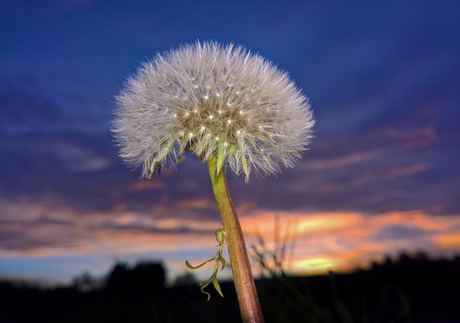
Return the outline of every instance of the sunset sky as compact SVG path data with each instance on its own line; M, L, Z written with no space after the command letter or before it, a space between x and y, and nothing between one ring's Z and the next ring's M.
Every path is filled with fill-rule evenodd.
M287 72L309 98L317 121L313 141L299 164L281 174L244 183L244 178L228 173L229 185L249 247L257 243L256 231L263 236L269 250L274 248L275 216L279 219L279 233L294 239L293 250L284 267L295 273L319 273L331 270L349 270L403 252L426 251L432 257L449 257L460 253L460 1L224 1L145 1L50 0L38 1L1 0L0 5L0 278L33 278L48 282L67 282L86 271L101 277L119 260L131 264L144 259L163 261L170 280L186 272L185 259L196 265L216 255L215 232L221 225L206 166L190 154L176 169L169 169L148 179L140 179L141 169L131 170L122 164L110 130L115 96L141 63L182 44L203 40L240 44L263 56ZM193 273L201 279L210 273L211 267ZM221 277L231 277L227 269ZM255 274L260 268L254 263Z

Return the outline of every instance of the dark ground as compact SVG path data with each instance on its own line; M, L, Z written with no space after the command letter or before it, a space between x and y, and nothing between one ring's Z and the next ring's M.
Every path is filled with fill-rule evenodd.
M425 254L420 253L412 257L402 253L395 263L389 258L382 264L373 264L371 270L357 272L353 274L333 274L321 276L298 277L286 276L279 272L267 272L267 277L256 282L266 322L354 322L358 323L421 322L460 322L460 256L452 260L429 260ZM0 323L69 322L137 322L241 322L233 282L222 282L221 285L225 298L221 298L210 285L207 289L212 295L209 303L190 274L177 281L176 287L164 288L165 272L161 264L142 262L131 268L118 263L103 283L93 280L89 274L76 278L72 287L64 287L47 290L34 285L8 281L0 281Z

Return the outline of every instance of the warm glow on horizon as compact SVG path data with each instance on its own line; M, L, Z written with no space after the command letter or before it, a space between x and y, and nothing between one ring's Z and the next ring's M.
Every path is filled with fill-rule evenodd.
M344 228L352 226L357 224L361 222L360 216L356 214L335 214L337 213L329 214L320 214L306 217L299 220L298 227L299 233L303 234L307 233L320 232L326 232Z
M334 213L307 214L295 213L279 213L279 226L278 250L286 233L294 236L294 254L291 259L287 259L284 264L288 264L288 270L297 273L325 273L330 270L337 271L349 271L359 267L368 267L371 261L382 261L385 255L395 255L402 251L415 252L420 250L431 251L435 245L438 249L447 249L453 252L460 251L460 231L455 234L441 232L460 225L460 216L430 216L418 211L409 212L394 212L377 215L366 215L346 213L342 214ZM257 234L261 234L265 243L265 249L272 254L276 248L274 241L275 212L261 213L241 219L248 246L257 245ZM424 232L425 239L417 242L410 236L406 237L403 232L400 236L387 236L387 228L399 228L403 230ZM295 224L289 232L288 224ZM259 252L264 248L258 247ZM432 235L435 231L439 234ZM293 240L284 239L288 242Z
M305 274L320 274L325 273L331 270L336 270L340 265L341 259L334 258L324 255L319 255L319 256L301 260L294 261L293 268L295 272Z
M240 220L256 275L260 271L252 247L256 245L258 252L266 252L266 259L273 259L273 253L279 254L284 244L283 268L286 272L298 274L319 274L335 271L347 272L357 268L367 268L372 261L383 261L385 254L393 257L402 251L412 253L422 250L443 255L453 255L460 250L460 216L431 216L419 211L395 212L372 215L353 213L309 213L300 211L290 212L266 212L254 210L254 205L242 205L239 209L246 209ZM219 220L201 220L197 218L181 218L169 216L153 217L151 213L129 212L123 206L105 212L74 215L70 209L52 207L48 213L45 207L25 203L12 206L24 216L23 221L37 221L28 234L38 241L49 241L48 236L60 240L52 244L26 246L20 250L1 250L0 257L12 259L37 259L62 256L67 257L93 257L97 259L103 255L113 255L120 258L141 259L149 255L161 254L166 266L173 276L186 271L183 263L186 259L193 263L200 263L214 256L214 249L216 245L214 231L222 226ZM211 203L208 199L188 199L177 204L178 208L197 210L208 207ZM64 222L73 219L72 225L62 226L59 221ZM265 242L260 246L259 234Z
M180 201L178 204L179 208L188 209L198 209L210 206L214 206L215 202L206 198L200 198L198 199L193 199Z
M435 240L438 245L445 248L455 248L460 249L460 233L455 233L451 234L447 234L436 236L434 240Z

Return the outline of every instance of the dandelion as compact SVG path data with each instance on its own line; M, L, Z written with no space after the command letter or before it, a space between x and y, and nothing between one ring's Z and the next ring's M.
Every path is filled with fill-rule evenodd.
M143 176L150 176L153 172L179 163L187 147L205 161L211 156L217 155L219 160L228 164L236 175L244 173L247 182L251 172L262 175L273 174L281 171L281 166L292 167L305 149L311 137L311 129L314 123L308 101L287 75L260 56L248 52L243 48L230 45L224 47L214 42L184 46L163 56L159 55L152 61L143 64L137 73L127 81L126 87L117 98L117 108L114 131L121 148L121 157L130 165L143 167ZM209 140L207 133L221 140Z
M282 167L292 167L300 158L312 137L313 118L308 101L287 74L262 57L243 48L230 45L222 46L214 42L197 42L162 55L157 55L154 60L144 63L135 75L128 79L125 88L118 97L113 131L121 149L120 155L124 161L134 167L143 166L142 176L151 177L154 172L179 163L184 156L184 150L190 150L203 161L207 161L213 188L224 228L216 231L220 251L214 258L216 265L211 279L201 285L203 290L211 281L222 296L216 277L220 261L225 267L225 260L221 257L222 246L226 238L241 313L244 322L263 322L262 315L239 222L227 186L224 169L227 165L237 175L244 174L247 183L252 173L263 176L280 172ZM188 267L194 269L202 266L193 267L186 261Z

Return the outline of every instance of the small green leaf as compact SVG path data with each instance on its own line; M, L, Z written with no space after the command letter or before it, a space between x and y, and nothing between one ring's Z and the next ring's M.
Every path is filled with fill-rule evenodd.
M186 260L185 264L188 268L193 270L196 269L197 269L201 267L207 263L215 259L213 258L195 267L193 266Z
M222 292L216 276L214 276L213 279L213 283L216 290L223 298L224 296Z
M222 262L222 269L221 269L222 271L225 267L226 263L225 259L221 256L219 256L218 260Z
M208 286L212 280L212 276L210 279L205 282L204 282L198 285L202 288L204 288Z
M248 170L246 157L244 153L241 155L241 159L244 173L245 173L245 177L246 181L247 181L249 177L248 176Z
M222 264L222 270L225 268L226 262L222 255L222 250L226 236L226 231L222 228L215 231L216 239L219 243L218 250L216 256L205 262L195 267L191 265L188 261L185 261L186 266L190 269L197 269L201 267L207 263L211 261L215 261L214 269L211 278L207 281L199 285L202 292L208 296L207 299L209 302L211 295L207 292L203 289L208 286L210 283L212 281L215 288L220 295L224 297L221 290L220 286L217 280L217 275L219 268L219 262L223 263Z

